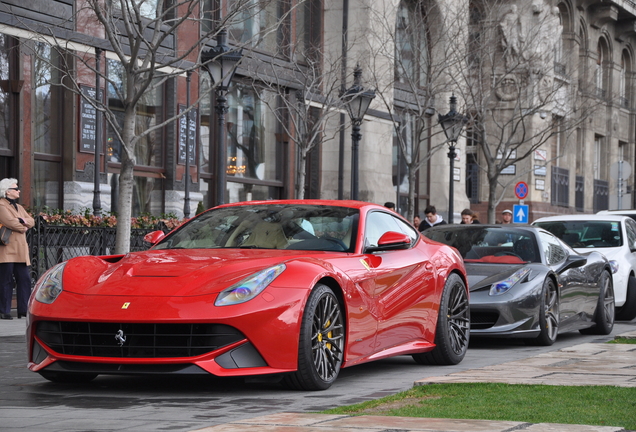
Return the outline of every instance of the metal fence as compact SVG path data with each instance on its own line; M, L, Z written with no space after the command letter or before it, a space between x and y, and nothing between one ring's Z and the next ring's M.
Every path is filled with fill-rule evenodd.
M87 255L105 255L114 254L116 228L106 227L83 227L48 225L42 217L36 217L34 228L27 231L27 240L30 251L32 284L34 284L45 271L56 264L78 256ZM146 250L150 245L142 240L147 233L157 230L170 231L161 221L156 227L147 229L131 229L130 251L139 251Z

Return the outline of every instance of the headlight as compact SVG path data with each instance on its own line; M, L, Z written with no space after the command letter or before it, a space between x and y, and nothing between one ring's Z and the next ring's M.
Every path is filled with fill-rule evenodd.
M619 269L619 265L618 261L612 260L610 260L609 263L613 274L617 273Z
M500 282L491 285L489 295L493 296L496 295L500 295L505 293L513 286L529 274L531 270L524 268L515 272L511 276L504 280Z
M285 264L280 264L261 271L222 291L219 295L215 302L215 306L221 306L232 305L246 302L257 296L261 292L279 275L286 269Z
M47 271L36 284L34 288L35 292L35 299L42 303L49 304L53 303L63 290L62 283L62 278L63 272L66 262L58 264Z

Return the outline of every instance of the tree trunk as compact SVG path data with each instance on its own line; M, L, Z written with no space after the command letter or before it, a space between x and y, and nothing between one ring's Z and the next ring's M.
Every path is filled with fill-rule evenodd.
M136 118L135 113L135 107L128 107L125 111L122 137L123 139L121 155L121 169L119 183L118 207L115 252L117 254L124 254L130 252L131 221L132 213L132 203L134 183L134 172L135 160L128 155L134 155L134 146L133 142L134 136Z
M305 146L298 143L300 148L299 151L299 159L297 176L296 191L296 199L305 199L305 190L306 168L306 161L308 152L305 150Z
M497 198L496 192L497 190L497 183L498 175L491 176L491 173L488 173L489 184L488 193L488 199L487 222L491 224L495 223L495 210Z

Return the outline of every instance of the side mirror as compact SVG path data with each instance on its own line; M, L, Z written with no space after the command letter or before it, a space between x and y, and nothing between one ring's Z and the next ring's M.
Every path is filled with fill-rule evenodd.
M159 230L148 233L143 237L144 241L153 245L157 243L162 239L166 236L165 235L163 231Z
M570 255L566 260L563 266L563 270L570 268L575 268L580 267L586 264L587 262L587 258L583 256L579 255Z
M383 234L378 241L378 245L366 248L366 252L386 251L395 250L408 249L411 244L411 239L407 234L390 231Z
M634 252L636 251L636 241L634 241L634 242L631 246L630 244L630 249L633 253Z

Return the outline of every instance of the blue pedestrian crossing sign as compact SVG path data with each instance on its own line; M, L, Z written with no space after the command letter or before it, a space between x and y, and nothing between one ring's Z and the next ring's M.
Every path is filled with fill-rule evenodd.
M528 205L513 205L513 223L528 224L529 218L529 214Z

